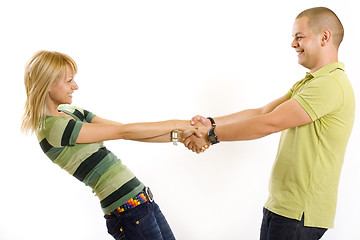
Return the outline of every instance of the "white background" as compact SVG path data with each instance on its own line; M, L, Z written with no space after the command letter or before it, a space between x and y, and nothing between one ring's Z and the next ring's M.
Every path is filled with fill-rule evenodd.
M19 131L25 98L23 75L25 63L38 49L54 50L66 53L75 59L80 69L76 78L79 88L74 97L74 103L102 117L125 123L174 119L190 119L193 115L219 116L250 108L259 107L285 94L291 86L305 75L306 70L298 65L295 51L290 47L293 22L298 13L307 8L324 5L334 10L345 25L345 38L340 51L340 60L346 64L346 71L359 99L359 6L357 0L331 1L269 1L265 0L243 1L92 1L13 1L0 2L0 16L1 42L0 46L1 90L1 156L0 240L30 239L43 240L53 239L83 240L113 239L108 235L98 200L88 188L55 165L42 153L35 136L22 135ZM105 144L147 185L152 187L157 202L179 240L258 239L263 205L266 200L269 175L278 145L279 133L261 139L247 142L220 143L199 156L181 146L175 147L170 144L142 143L120 140ZM340 183L335 229L329 230L323 240L359 239L358 222L360 196L359 191L359 125L356 120L348 146Z

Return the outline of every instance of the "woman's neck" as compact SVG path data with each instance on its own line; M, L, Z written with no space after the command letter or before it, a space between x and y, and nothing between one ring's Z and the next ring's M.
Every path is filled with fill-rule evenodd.
M54 103L54 102L47 101L46 104L46 115L57 116L59 112L58 110L58 106L60 105Z

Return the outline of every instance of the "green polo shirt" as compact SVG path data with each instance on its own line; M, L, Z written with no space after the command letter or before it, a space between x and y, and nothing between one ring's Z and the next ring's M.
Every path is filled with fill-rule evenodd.
M343 164L345 151L354 121L355 101L352 87L344 71L344 63L335 62L325 66L314 73L308 73L305 78L295 84L286 95L290 98L294 98L304 109L312 119L311 123L301 126L285 130L281 134L278 152L273 167L269 185L269 197L265 205L268 210L285 217L300 220L304 213L305 226L328 228L333 228L336 209L338 187L341 170Z

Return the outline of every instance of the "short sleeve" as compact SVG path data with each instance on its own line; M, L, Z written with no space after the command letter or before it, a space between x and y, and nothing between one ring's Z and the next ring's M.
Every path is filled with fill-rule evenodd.
M343 90L339 82L335 78L327 77L320 77L314 79L305 85L298 93L293 96L305 110L309 115L313 121L320 118L325 115L337 111L343 104Z
M59 110L71 115L73 115L79 120L83 122L86 121L84 122L90 123L95 115L93 113L76 106L68 105L60 105L58 108Z
M82 110L84 111L84 115L85 119L88 123L91 123L92 119L95 117L95 113L94 115L93 113L86 110Z
M291 88L285 95L286 97L290 99L291 97L293 92Z
M76 145L76 141L79 135L79 133L83 124L83 122L79 121L75 121L75 120L62 117L53 117L46 122L44 134L47 140L52 146L57 147L68 146L68 145L72 146Z
M295 83L289 90L285 95L286 96L290 99L293 95L295 93L296 93L299 88L303 85L304 80L305 79L301 80Z

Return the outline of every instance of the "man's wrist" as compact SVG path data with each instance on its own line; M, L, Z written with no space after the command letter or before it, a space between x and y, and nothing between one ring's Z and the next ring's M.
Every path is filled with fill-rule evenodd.
M207 118L211 122L212 126L209 130L207 134L207 139L210 144L215 144L219 143L217 135L215 133L216 124L213 118L209 117Z

